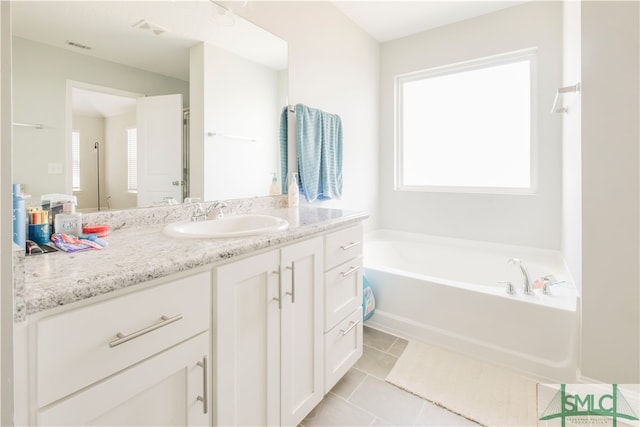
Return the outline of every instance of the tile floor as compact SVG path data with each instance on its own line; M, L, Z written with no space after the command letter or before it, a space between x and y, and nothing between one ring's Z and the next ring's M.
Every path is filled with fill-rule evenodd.
M477 424L388 383L384 380L406 347L407 341L365 326L363 356L356 364L334 387L307 417L300 424L304 427L329 426L477 426Z

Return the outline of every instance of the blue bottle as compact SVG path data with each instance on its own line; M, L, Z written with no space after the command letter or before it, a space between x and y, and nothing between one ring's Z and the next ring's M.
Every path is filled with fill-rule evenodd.
M20 184L13 184L13 241L18 245L24 249L26 245L26 215L25 200L22 196L20 188Z

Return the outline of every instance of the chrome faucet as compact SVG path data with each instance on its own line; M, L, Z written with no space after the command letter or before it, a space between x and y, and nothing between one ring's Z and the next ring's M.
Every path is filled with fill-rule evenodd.
M203 221L208 219L209 215L213 209L219 209L217 219L220 219L224 217L224 213L222 209L227 207L226 203L222 202L214 202L205 208L202 203L196 203L196 207L191 217L191 222Z
M224 213L223 208L227 208L227 204L225 202L221 201L217 201L210 205L209 209L218 209L217 219L221 219L224 218Z
M514 264L519 266L523 277L523 288L522 290L524 294L529 295L534 295L534 291L530 281L528 272L525 266L521 260L517 258L510 258L507 262L510 264Z
M194 211L191 217L191 221L194 222L207 220L213 205L208 206L210 207L204 208L202 203L196 203L196 206Z

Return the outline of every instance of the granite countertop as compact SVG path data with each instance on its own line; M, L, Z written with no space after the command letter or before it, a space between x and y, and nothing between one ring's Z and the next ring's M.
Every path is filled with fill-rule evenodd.
M125 228L112 232L107 239L109 246L103 250L92 250L69 254L61 252L24 257L24 286L15 286L16 321L22 321L28 316L46 310L96 296L161 277L203 266L329 230L356 223L368 217L367 213L325 208L301 207L297 209L275 208L253 212L275 215L288 220L290 225L288 230L268 234L239 238L217 239L193 239L169 237L162 233L164 224Z

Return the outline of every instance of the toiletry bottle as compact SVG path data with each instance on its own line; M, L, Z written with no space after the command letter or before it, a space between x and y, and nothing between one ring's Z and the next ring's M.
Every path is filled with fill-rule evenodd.
M75 213L75 205L72 203L65 203L63 206L63 212L56 215L54 221L54 233L62 233L70 235L79 236L82 232L82 217L81 213Z
M288 180L288 208L297 208L299 205L299 190L297 176L297 172L290 172Z
M26 216L25 201L21 193L20 184L13 184L13 241L22 248L25 248L26 242Z
M280 190L277 179L276 174L277 173L273 173L272 182L270 188L270 195L278 195L280 194Z

